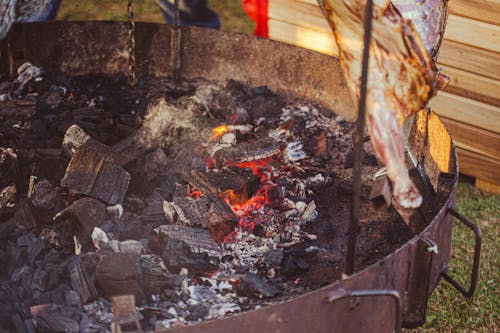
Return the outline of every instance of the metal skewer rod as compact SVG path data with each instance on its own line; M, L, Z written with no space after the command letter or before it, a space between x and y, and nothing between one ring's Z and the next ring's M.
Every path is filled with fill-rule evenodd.
M347 247L347 253L344 272L345 276L353 274L355 268L356 246L356 242L359 231L359 217L360 207L361 185L361 174L363 155L363 134L365 125L368 74L369 54L372 31L373 0L367 0L364 24L364 45L362 63L362 73L358 111L357 128L353 138L354 146L353 184L352 204L351 205L349 231Z

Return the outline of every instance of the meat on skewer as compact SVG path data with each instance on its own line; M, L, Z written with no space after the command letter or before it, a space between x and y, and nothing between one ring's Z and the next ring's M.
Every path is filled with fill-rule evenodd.
M409 175L405 160L405 149L403 141L402 126L405 119L425 107L440 86L441 82L432 56L423 40L412 23L403 17L397 7L389 0L373 0L372 37L370 47L370 54L367 99L367 113L366 118L373 146L380 159L385 166L393 187L393 197L403 208L415 208L421 205L422 197ZM340 63L349 88L355 99L359 99L361 76L366 0L318 0L333 31L340 53ZM440 44L427 35L429 48L437 48ZM404 3L408 0L395 0Z

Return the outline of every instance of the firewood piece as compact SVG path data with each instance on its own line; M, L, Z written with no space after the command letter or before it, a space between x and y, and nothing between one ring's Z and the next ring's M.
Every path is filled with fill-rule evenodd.
M36 226L36 223L33 217L29 203L25 201L21 201L18 205L18 208L14 215L6 222L0 224L0 240L5 239L17 228L21 229L28 230Z
M135 157L113 151L112 148L90 137L82 128L75 124L68 128L64 136L62 144L62 150L68 157L72 157L80 146L85 146L100 154L105 161L119 166L123 166L132 161Z
M261 298L271 298L276 296L280 294L280 290L265 281L257 275L252 273L247 273L242 277L241 282L238 289L239 293L243 295L256 297Z
M174 196L173 202L164 201L163 206L163 210L168 221L173 224L195 227L201 227L210 230L212 238L219 243L233 230L237 223L237 217L226 203L213 193L196 199L190 197L178 195Z
M157 294L166 288L170 289L179 290L182 284L185 280L187 276L174 274L170 273L166 267L161 257L154 255L142 255L140 259L140 263L142 271L142 281L145 291L149 294Z
M235 164L260 160L272 157L280 153L280 147L278 143L270 138L266 138L258 141L259 142L244 143L240 144L235 147L232 147L219 150L215 153L216 160L221 164L229 164L227 163Z
M98 264L96 270L96 284L104 296L109 299L117 295L134 294L137 300L142 300L144 296L140 283L141 279L141 267L139 263L139 257L132 255L121 253L117 253L105 256L104 256Z
M161 256L167 268L176 271L184 267L194 272L209 272L215 270L218 266L221 254L221 249L212 239L208 230L175 225L163 225L154 229L150 239L150 246L153 251Z
M80 295L81 303L85 304L89 301L98 298L98 293L93 283L90 279L87 272L81 263L76 263L70 270L71 285L74 290Z
M74 193L88 195L102 200L110 204L121 204L126 194L130 180L130 174L117 165L107 162L103 156L98 152L85 146L81 146L75 153L68 166L64 177L61 181L61 185L65 187L69 187Z
M42 231L42 238L48 240L49 244L58 249L66 249L73 248L74 244L73 239L75 235L82 244L84 250L90 250L92 243L91 235L94 227L98 226L106 219L106 206L98 200L91 198L83 198L76 201L68 207L56 215L54 219L55 223Z
M235 193L240 193L244 200L248 200L253 195L260 185L260 180L250 169L246 169L233 167L227 167L217 171L206 171L193 169L189 174L184 177L186 181L196 188L200 189L204 193L222 193L227 191L231 191Z
M79 325L78 321L68 315L74 311L69 308L53 304L43 304L30 307L31 314L37 331L43 332L66 333L79 333Z

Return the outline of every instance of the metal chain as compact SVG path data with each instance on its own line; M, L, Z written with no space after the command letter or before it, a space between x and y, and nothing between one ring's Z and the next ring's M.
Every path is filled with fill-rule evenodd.
M135 69L136 71L135 47L136 43L135 42L135 32L134 9L134 5L133 0L128 0L128 5L127 10L129 23L128 38L129 36L128 44L129 62L128 66L129 74L129 85L135 85L137 81L136 78L136 74Z

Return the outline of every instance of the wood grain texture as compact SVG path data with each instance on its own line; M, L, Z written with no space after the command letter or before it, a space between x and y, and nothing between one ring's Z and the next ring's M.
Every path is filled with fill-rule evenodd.
M449 15L445 35L445 40L449 40L488 50L495 52L500 52L500 26L482 22L472 19L455 15Z
M435 112L441 116L478 127L484 129L497 133L500 133L500 108L498 107L483 103L470 99L444 92L440 92L430 101L430 105Z
M444 65L442 68L443 73L449 76L451 80L449 87L444 91L454 94L465 97L496 106L500 106L500 81L489 78L476 74L452 67Z
M459 159L459 172L467 175L476 177L476 179L480 179L493 184L500 184L500 160L487 157L483 155L469 151L465 149L461 148L457 148L458 155Z
M500 22L500 0L450 0L449 5L449 9L450 13L455 15L459 15L470 18L480 21L484 22L498 25ZM308 0L312 3L313 3L313 0Z
M452 137L454 142L457 146L468 150L477 153L500 160L500 134L489 131L444 117L440 117Z

